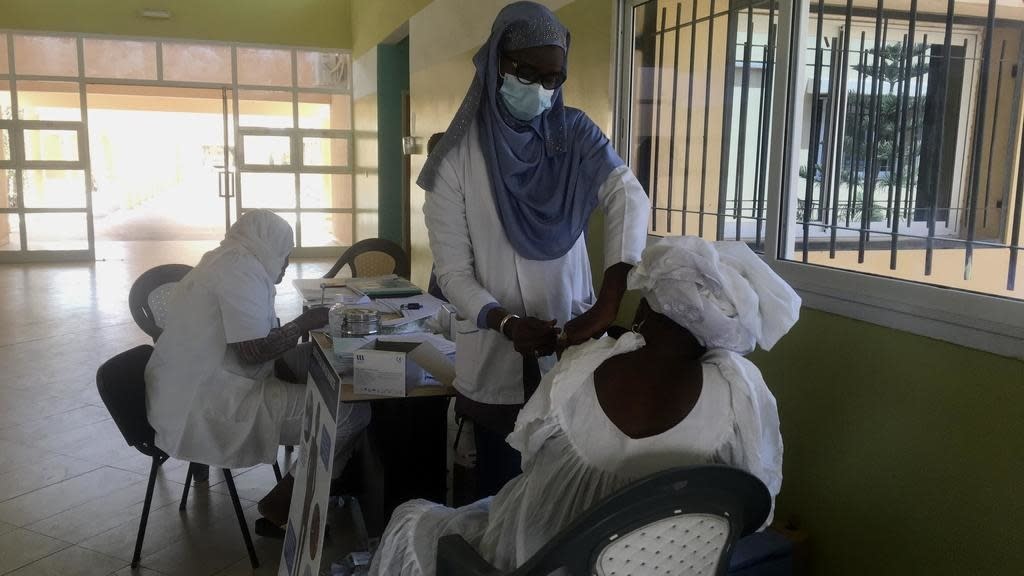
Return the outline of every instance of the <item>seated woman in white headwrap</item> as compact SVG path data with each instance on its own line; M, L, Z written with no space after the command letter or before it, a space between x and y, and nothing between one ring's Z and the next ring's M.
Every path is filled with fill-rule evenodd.
M198 265L177 284L168 303L166 324L145 371L148 418L155 431L155 444L174 458L225 468L242 468L275 461L279 445L299 445L305 401L306 370L311 348L297 344L302 333L327 324L326 308L314 308L278 328L275 310L276 285L282 281L293 245L292 228L283 218L267 210L252 210L242 215L230 228L220 246L204 255ZM340 470L356 436L369 423L369 408L357 405L343 405L349 413L339 414L335 448ZM270 518L281 525L287 514L287 497Z
M460 533L488 560L504 571L521 565L571 521L605 497L643 477L673 467L713 463L733 466L750 472L765 483L774 499L781 486L782 445L776 403L756 367L741 356L759 346L769 350L796 322L801 301L794 291L742 243L712 243L693 237L666 238L645 250L641 264L629 274L629 287L643 292L633 331L615 339L608 337L568 349L521 413L507 442L522 454L523 472L492 498L456 510L425 501L410 501L395 510L372 564L371 575L434 575L437 539L446 534Z

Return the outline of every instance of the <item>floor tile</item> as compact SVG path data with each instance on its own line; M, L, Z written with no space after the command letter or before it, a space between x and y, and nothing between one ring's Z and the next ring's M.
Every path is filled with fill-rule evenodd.
M20 442L24 444L30 444L36 440L47 438L84 426L110 420L110 416L105 407L93 405L84 405L66 412L40 419L36 421L5 428L0 431L0 439Z
M5 522L22 526L44 519L94 499L122 489L141 480L141 475L126 471L107 467L103 467L92 471L0 503L0 516Z
M146 558L159 552L188 535L204 535L209 528L224 517L234 520L234 510L229 497L213 492L193 489L185 512L180 512L177 505L169 504L151 512L147 525L143 548L143 562L147 567ZM130 521L80 543L84 547L114 557L130 560L134 549L138 528L138 521Z
M70 546L70 544L42 535L21 529L16 529L0 536L0 574L5 574Z
M100 465L61 455L55 455L34 465L22 466L10 472L0 474L0 502L58 483L70 478L95 470Z
M53 455L52 453L46 452L42 454L30 447L18 443L0 440L0 471L9 472L26 465L37 463L42 459Z
M137 528L141 516L148 480L143 480L104 496L79 505L60 513L26 526L27 529L65 541L77 544L125 524ZM183 486L158 475L151 506L151 514L167 505L177 505L180 499Z
M143 564L170 576L198 576L215 574L228 568L243 559L248 566L248 557L243 538L236 518L232 515L221 519L204 531L186 533L183 538L153 555L145 557ZM252 532L253 521L258 515L253 505L245 510L248 525L261 564L276 565L280 549L280 541L272 541L257 536ZM270 552L276 548L277 556Z
M29 564L11 573L10 576L107 576L113 572L125 566L125 561L109 557L83 548L72 546Z
M129 565L109 575L112 576L165 576L157 572L142 566L132 569ZM273 574L276 574L276 566Z

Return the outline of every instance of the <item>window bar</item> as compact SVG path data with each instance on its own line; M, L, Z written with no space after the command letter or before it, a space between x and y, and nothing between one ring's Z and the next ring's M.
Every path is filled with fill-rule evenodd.
M863 72L866 65L866 32L862 31L860 39L859 61L857 66L858 76L858 83L856 93L857 99L854 109L855 116L852 155L850 161L850 172L849 176L850 184L848 188L846 212L846 228L851 227L853 208L856 203L857 189L860 183L858 172L859 151L861 142L861 134L864 121L864 86L866 76Z
M965 38L962 45L964 52L965 71L970 71L970 77L964 84L974 86L974 67L966 65L968 61L978 61L977 48L975 44L975 55L968 56L969 41ZM962 210L957 208L953 208L951 196L950 201L950 205L945 211L944 223L948 229L950 226L950 220L953 219L953 228L959 228L962 215ZM972 169L968 164L972 159L968 154L963 154L960 160L962 168L962 172L968 175L967 188L968 192L972 183L971 173ZM971 101L975 97L972 92Z
M901 112L898 133L898 141L896 147L899 151L896 168L896 186L891 224L890 255L890 270L897 270L898 245L901 217L902 188L906 166L908 161L906 157L906 141L910 84L914 76L914 52L916 48L915 36L918 11L918 0L912 0L908 34L904 42L904 63L903 83L901 87L900 106ZM912 155L909 160L911 172L913 170L914 160ZM907 193L908 197L912 194L908 185ZM917 104L915 100L915 114ZM918 78L918 87L921 83ZM911 141L917 138L912 136Z
M839 96L836 114L837 127L836 131L835 172L834 176L832 212L829 249L830 253L830 259L835 259L839 210L839 199L844 162L843 155L845 144L845 131L848 115L846 109L847 103L850 39L852 35L851 25L852 17L852 0L847 0L846 20L840 35L842 46L842 51L838 60L841 72L839 76L838 87Z
M674 186L675 146L675 134L677 119L678 87L679 69L679 54L681 31L681 14L682 2L677 3L673 69L673 81L671 107L669 141L668 170L667 209L667 232L672 233L673 192Z
M1011 203L1011 196L1014 164L1007 158L1004 169L1004 180L1001 217L1002 223L1001 231L1007 230L1006 226L1011 226L1009 207ZM1016 127L1020 119L1020 108L1022 92L1022 82L1017 79L1014 83L1014 90L1011 108L1013 114L1008 126ZM1016 79L1020 77L1020 66L1024 57L1024 42L1018 48L1016 59L1012 63L1010 77ZM1013 129L1008 129L1006 147L1010 152L1023 143Z
M858 263L864 263L866 245L869 240L868 230L870 229L872 212L874 207L874 196L876 173L877 139L881 96L879 75L884 72L881 63L882 59L881 54L887 40L886 36L888 31L888 19L880 17L884 12L884 0L878 0L877 12L879 16L875 21L874 57L872 66L871 99L867 132L865 162L865 179L862 198L861 225L858 243Z
M659 205L658 201L660 152L660 145L661 139L660 135L662 102L662 92L664 72L664 54L666 18L667 7L663 7L661 13L661 38L659 44L657 71L657 89L655 117L653 134L654 146L653 173L651 180L652 207L651 221L652 231L657 231L657 213Z
M764 74L766 90L764 109L765 109L763 130L765 134L760 151L760 157L766 160L769 156L768 146L771 117L771 112L773 104L773 86L775 67L774 63L775 57L775 47L778 26L774 22L774 4L771 4L769 35L766 50L766 58L767 62ZM767 187L767 169L759 179L756 200L756 211L755 224L756 228L755 247L763 247L763 240L765 221L764 213L765 207L765 195Z
M826 143L824 157L818 160L822 167L819 188L819 216L818 220L824 223L828 221L828 214L831 208L830 182L834 166L835 128L836 119L834 112L835 95L838 91L836 84L838 77L837 71L841 56L837 37L832 37L829 42L828 83L827 91L822 100L825 107L825 117L823 121L823 127Z
M920 76L916 82L915 91L911 133L910 168L907 196L904 218L909 221L911 217L913 204L916 198L916 191L920 166L918 155L919 130L923 127L919 126L919 114L922 107L921 95L923 82ZM917 69L923 70L925 65L925 54L929 52L928 34L923 34L923 48L921 53L918 57Z
M759 227L756 222L757 212L757 204L760 197L762 179L762 170L766 171L761 152L764 144L767 140L767 132L764 121L765 117L766 86L768 58L767 45L762 48L762 55L760 62L762 71L759 94L758 110L756 140L754 149L758 151L755 158L754 175L754 193L750 213L750 217L755 220L755 226ZM760 234L755 234L755 245L759 240Z
M749 92L753 34L753 18L752 3L747 8L747 22L746 39L744 45L744 57L741 90L741 107L739 123L739 138L737 152L737 166L736 185L733 212L735 220L735 241L741 241L741 233L743 189L745 174L745 158L746 136L749 101Z
M1019 145L1019 155L1016 194L1014 205L1014 214L1015 222L1008 221L1011 231L1011 237L1008 269L1007 274L1007 290L1015 291L1016 271L1019 251L1021 246L1021 230L1024 219L1022 212L1024 208L1024 175L1024 145ZM1020 139L1024 139L1024 133L1016 131L1010 131Z
M708 23L707 61L706 66L703 124L701 172L701 179L699 199L699 208L698 235L703 238L704 232L707 166L709 123L710 115L708 105L711 95L711 84L713 59L715 17L715 0L711 0Z
M822 47L824 12L824 0L818 0L813 79L812 83L813 91L811 100L812 104L812 118L810 128L808 159L806 171L806 183L803 216L803 233L802 262L808 263L809 233L811 215L813 204L813 189L818 159L818 141L820 137L821 111L818 102L820 94L820 89L822 61Z
M727 213L727 194L731 160L731 142L733 127L733 108L735 92L735 74L737 47L738 23L738 10L734 10L729 7L727 25L725 80L723 89L724 101L722 119L722 140L720 158L719 187L716 228L716 239L722 241L725 237L725 217Z
M943 84L940 90L937 106L938 110L945 110L948 89L951 64L952 32L955 8L954 4L955 0L948 0L943 46ZM936 178L936 188L933 188L930 201L928 220L928 233L926 241L925 270L925 275L930 276L932 272L935 230L937 216L938 196L937 186L941 178ZM936 156L936 168L943 166L943 157L944 143L946 130L939 130L939 138Z
M894 212L895 187L900 186L897 164L903 161L903 149L898 145L904 141L901 129L905 130L905 93L909 92L909 75L902 76L905 69L904 62L912 60L910 53L912 41L908 40L910 34L904 34L897 68L902 77L898 80L897 103L897 117L893 127L893 144L890 151L888 162L889 177L887 181L886 218L886 226L892 230L894 217L899 218L898 212ZM896 181L894 185L893 178L896 173Z
M690 24L690 39L688 81L688 94L686 120L684 169L683 192L682 234L687 235L687 222L689 214L689 183L692 127L694 83L694 72L696 45L697 0L692 0L692 12Z
M990 196L994 154L994 148L997 130L996 126L1000 116L1000 109L1004 61L1006 53L1006 40L1003 38L1001 44L995 94L995 103L993 113L993 119L988 150L988 157L986 177L986 184L982 216L983 228L987 228L988 224L988 210Z
M989 77L991 69L991 60L994 39L993 35L995 20L996 0L989 0L989 6L985 32L985 40L982 56L979 92L975 126L974 147L972 158L972 181L968 192L967 217L967 242L965 246L964 280L970 280L973 264L973 243L976 231L977 209L976 201L979 197L979 190L981 174L981 155L983 148ZM998 110L998 95L994 110ZM986 179L990 180L990 173ZM995 127L993 122L993 133Z

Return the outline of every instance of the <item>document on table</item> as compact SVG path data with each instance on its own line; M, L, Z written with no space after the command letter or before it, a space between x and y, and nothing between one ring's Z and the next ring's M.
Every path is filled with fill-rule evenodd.
M346 304L362 304L370 302L369 298L362 292L347 285L349 278L308 278L306 279L296 279L292 280L293 287L299 292L303 300L310 304L319 304L322 296L325 304L334 304L339 298ZM321 285L326 286L324 290Z
M428 294L421 295L405 298L397 298L379 299L374 302L382 312L389 312L400 315L400 318L382 320L382 324L389 327L398 326L425 319L434 317L441 308L444 302Z

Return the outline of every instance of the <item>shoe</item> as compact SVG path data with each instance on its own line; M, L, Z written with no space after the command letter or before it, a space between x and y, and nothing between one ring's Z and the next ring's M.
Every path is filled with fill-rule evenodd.
M294 484L294 478L291 474L287 474L258 504L258 510L261 516L274 525L280 527L284 527L287 523L291 497Z

